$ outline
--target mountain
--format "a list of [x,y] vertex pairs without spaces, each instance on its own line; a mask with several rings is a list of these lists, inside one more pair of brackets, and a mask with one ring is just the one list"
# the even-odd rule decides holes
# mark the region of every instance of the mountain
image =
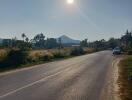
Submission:
[[59,38],[61,38],[61,42],[64,44],[79,44],[80,42],[81,41],[72,39],[65,35],[63,35],[58,38],[57,39],[57,43],[59,40]]

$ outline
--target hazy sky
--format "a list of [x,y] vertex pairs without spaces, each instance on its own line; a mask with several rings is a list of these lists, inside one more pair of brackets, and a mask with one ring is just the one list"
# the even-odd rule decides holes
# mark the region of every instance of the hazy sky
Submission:
[[87,38],[90,40],[103,39],[101,38],[107,39],[110,37],[120,37],[126,30],[127,29],[132,30],[132,0],[73,0],[76,1],[72,4],[68,4],[65,0],[0,0],[0,38],[5,38],[18,37],[20,40],[21,34],[22,32],[26,33],[28,37],[32,38],[35,34],[43,32],[47,37],[58,37],[65,34],[66,35],[76,39],[82,39]]

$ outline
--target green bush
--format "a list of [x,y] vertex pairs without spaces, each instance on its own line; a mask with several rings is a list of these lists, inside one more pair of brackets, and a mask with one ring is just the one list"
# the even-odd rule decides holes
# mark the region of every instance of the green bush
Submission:
[[127,53],[128,55],[132,55],[132,50],[128,50]]
[[83,48],[79,47],[77,47],[73,49],[72,48],[71,55],[76,56],[80,55],[85,54],[85,50],[84,52]]
[[63,58],[68,56],[66,53],[62,52],[55,52],[54,54],[53,52],[54,58]]
[[27,57],[28,55],[28,51],[22,50],[17,50],[11,49],[13,50],[10,50],[7,56],[4,60],[0,62],[0,67],[4,68],[5,67],[16,67],[22,64],[26,64],[28,61]]

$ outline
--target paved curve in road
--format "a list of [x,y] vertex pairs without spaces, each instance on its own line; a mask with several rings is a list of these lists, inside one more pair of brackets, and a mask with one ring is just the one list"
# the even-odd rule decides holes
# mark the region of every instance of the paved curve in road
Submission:
[[57,61],[45,64],[35,66],[35,67],[20,70],[12,72],[5,74],[1,74],[0,77],[0,100],[100,100],[100,96],[102,95],[102,90],[104,89],[104,85],[106,82],[106,77],[110,67],[112,66],[113,59],[111,51],[101,51],[103,52],[99,52],[87,55],[72,58],[61,61]]

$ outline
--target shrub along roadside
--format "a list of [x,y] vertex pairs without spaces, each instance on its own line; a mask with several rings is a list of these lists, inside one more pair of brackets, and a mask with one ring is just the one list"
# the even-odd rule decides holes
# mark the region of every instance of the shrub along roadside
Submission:
[[32,55],[30,50],[22,49],[13,49],[9,50],[7,55],[4,59],[0,61],[0,71],[4,71],[13,69],[18,68],[25,67],[38,64],[46,62],[53,61],[59,59],[70,58],[70,57],[82,55],[88,53],[92,53],[92,52],[88,50],[86,52],[86,48],[84,51],[84,48],[78,47],[74,48],[70,49],[70,48],[67,50],[63,49],[59,50],[59,49],[51,51],[53,52],[48,51],[47,53],[44,49],[44,52],[41,51],[40,53],[39,51]]
[[4,59],[0,61],[0,70],[4,70],[10,68],[15,68],[23,64],[26,64],[28,61],[27,56],[28,58],[28,51],[26,50],[18,50],[13,49],[9,50],[9,51],[7,55]]
[[122,99],[123,100],[132,100],[132,56],[130,56],[120,61],[119,76],[119,82],[120,84],[119,83],[120,87],[120,95]]
[[71,54],[73,56],[77,56],[82,55],[86,53],[83,48],[79,47],[75,47],[77,48],[72,49]]

